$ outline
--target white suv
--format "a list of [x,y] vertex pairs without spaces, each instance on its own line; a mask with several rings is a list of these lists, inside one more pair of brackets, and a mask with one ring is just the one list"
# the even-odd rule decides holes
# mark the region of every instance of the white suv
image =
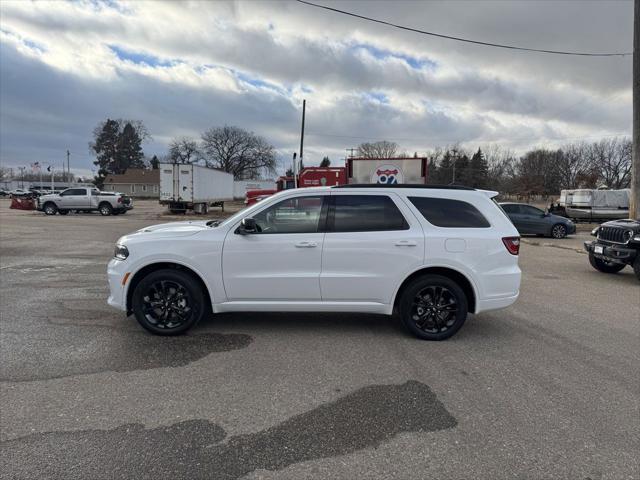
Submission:
[[259,311],[366,312],[391,315],[396,310],[410,332],[423,339],[440,340],[452,336],[463,324],[468,314],[509,307],[518,297],[521,274],[518,264],[519,240],[517,229],[492,199],[497,193],[459,187],[349,185],[288,190],[272,196],[222,221],[175,222],[146,228],[120,238],[108,267],[110,290],[109,304],[134,315],[143,327],[158,335],[182,334],[209,313]]

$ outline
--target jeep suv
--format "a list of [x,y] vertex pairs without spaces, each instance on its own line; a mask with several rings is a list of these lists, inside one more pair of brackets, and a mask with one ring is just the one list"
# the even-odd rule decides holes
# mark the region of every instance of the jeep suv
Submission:
[[276,194],[220,222],[214,221],[175,222],[145,228],[119,239],[108,267],[110,291],[109,304],[133,315],[144,328],[158,335],[182,334],[209,313],[259,311],[364,312],[390,315],[396,311],[409,331],[421,339],[441,340],[456,334],[469,314],[509,307],[518,298],[521,273],[517,263],[520,241],[516,228],[492,198],[498,193],[459,187],[438,187],[407,185],[348,185],[287,190]]
[[632,267],[636,276],[640,280],[640,225],[640,220],[616,220],[604,223],[592,231],[592,235],[596,237],[595,241],[584,243],[585,250],[588,252],[590,264],[599,271],[606,273],[617,273],[628,265]]

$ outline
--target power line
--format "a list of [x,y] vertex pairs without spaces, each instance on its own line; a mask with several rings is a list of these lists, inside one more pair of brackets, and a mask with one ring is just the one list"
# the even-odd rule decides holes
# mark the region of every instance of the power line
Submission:
[[305,0],[295,0],[299,3],[345,15],[376,23],[385,25],[404,30],[431,36],[473,44],[522,51],[561,55],[597,57],[628,56],[633,54],[630,52],[607,53],[577,52],[561,51],[531,48],[487,42],[458,37],[436,33],[396,24],[387,21],[376,19],[327,6],[313,3]]

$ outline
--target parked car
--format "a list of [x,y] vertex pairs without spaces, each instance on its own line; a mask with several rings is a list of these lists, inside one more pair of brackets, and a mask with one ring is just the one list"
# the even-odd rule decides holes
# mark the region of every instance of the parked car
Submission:
[[9,191],[4,189],[0,189],[0,197],[5,197],[9,195],[10,195],[10,193]]
[[9,191],[9,195],[19,197],[27,196],[31,195],[31,192],[27,190],[20,188],[18,188],[13,190]]
[[594,229],[591,233],[597,239],[593,241],[584,243],[584,248],[588,252],[590,264],[597,270],[606,273],[617,273],[628,265],[632,267],[636,276],[640,281],[640,221],[627,219],[607,222]]
[[135,316],[142,327],[158,335],[182,334],[211,312],[264,311],[357,312],[388,314],[397,311],[407,329],[421,339],[440,340],[450,337],[460,329],[469,314],[508,307],[518,298],[521,273],[517,263],[520,242],[517,230],[491,198],[497,194],[463,187],[441,187],[405,185],[382,186],[373,184],[285,190],[247,208],[223,221],[195,221],[168,223],[144,228],[119,239],[108,267],[109,304]]
[[82,187],[83,188],[70,188],[58,193],[40,196],[37,200],[37,210],[43,211],[46,215],[54,215],[58,213],[62,215],[66,215],[71,211],[98,211],[105,216],[125,212],[127,208],[122,195],[104,195],[98,189]]
[[570,219],[549,213],[530,205],[519,203],[506,203],[499,203],[502,208],[511,220],[521,235],[532,234],[551,237],[560,239],[576,232],[576,226]]

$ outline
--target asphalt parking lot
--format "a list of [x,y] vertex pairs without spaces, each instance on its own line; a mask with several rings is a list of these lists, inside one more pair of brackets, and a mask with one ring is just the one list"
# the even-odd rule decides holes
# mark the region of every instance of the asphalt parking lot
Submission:
[[0,201],[0,364],[1,478],[88,478],[343,479],[363,478],[512,479],[640,479],[640,375],[640,285],[629,268],[614,276],[595,272],[579,249],[584,233],[567,240],[527,239],[521,250],[522,286],[520,301],[508,309],[471,318],[456,336],[445,342],[422,342],[408,335],[393,318],[372,315],[224,314],[209,319],[185,337],[164,338],[147,335],[134,320],[107,306],[106,265],[118,236],[163,219],[156,204],[142,202],[128,215],[105,217],[90,214],[47,217],[40,213],[9,210],[7,201]]

